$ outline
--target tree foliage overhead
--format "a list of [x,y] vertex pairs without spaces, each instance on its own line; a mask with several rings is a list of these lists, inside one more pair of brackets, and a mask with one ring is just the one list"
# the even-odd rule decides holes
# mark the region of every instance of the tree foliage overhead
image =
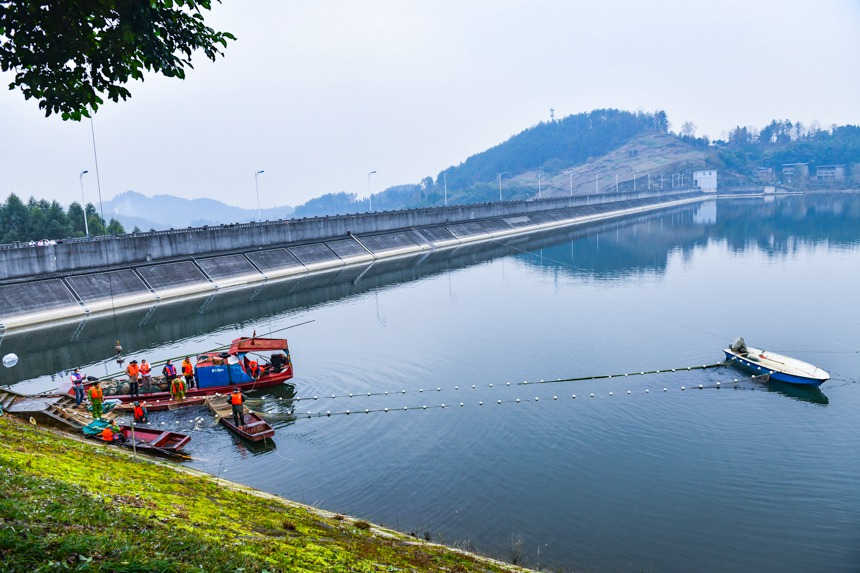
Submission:
[[108,224],[97,212],[93,204],[87,204],[84,210],[78,202],[72,203],[66,211],[57,201],[37,200],[31,197],[26,204],[16,194],[11,194],[0,206],[0,243],[10,243],[18,241],[36,241],[44,239],[54,240],[72,237],[81,237],[85,236],[84,215],[85,211],[90,236],[94,236],[107,234],[116,235],[125,233],[123,226],[113,218]]
[[116,102],[130,97],[131,93],[125,86],[131,79],[144,80],[144,70],[183,79],[187,68],[192,68],[191,55],[200,49],[213,62],[234,36],[228,32],[218,31],[206,25],[202,11],[211,9],[212,0],[0,0],[0,69],[15,73],[9,89],[20,89],[27,99],[35,98],[47,117],[58,112],[65,119],[81,120],[104,103],[104,96]]

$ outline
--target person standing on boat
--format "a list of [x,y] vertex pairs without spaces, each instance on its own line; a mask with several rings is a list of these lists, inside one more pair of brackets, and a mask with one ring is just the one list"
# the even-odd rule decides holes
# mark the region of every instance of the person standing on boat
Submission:
[[139,367],[140,371],[141,381],[143,385],[145,393],[151,392],[151,367],[146,359],[142,359]]
[[172,396],[173,400],[178,401],[184,400],[186,390],[184,381],[182,377],[177,376],[172,380],[170,389]]
[[133,413],[134,421],[137,423],[148,423],[148,413],[144,403],[139,402],[135,401],[134,404]]
[[194,386],[194,369],[188,356],[186,356],[182,363],[182,373],[185,378],[186,387],[191,390]]
[[102,407],[104,394],[99,381],[97,381],[89,388],[89,397],[91,402],[93,418],[96,419],[101,419],[102,415]]
[[138,364],[136,360],[131,360],[126,369],[129,379],[130,390],[129,391],[129,395],[133,397],[139,397],[139,382],[138,382],[140,371]]
[[244,427],[244,405],[245,397],[238,388],[234,388],[228,397],[228,402],[232,408],[232,414],[234,425],[238,428]]
[[78,368],[75,368],[71,376],[75,397],[76,406],[80,406],[83,401],[84,397],[83,377],[80,372]]
[[169,385],[173,379],[177,376],[177,372],[175,367],[170,360],[167,360],[165,365],[162,369],[162,374],[165,380]]

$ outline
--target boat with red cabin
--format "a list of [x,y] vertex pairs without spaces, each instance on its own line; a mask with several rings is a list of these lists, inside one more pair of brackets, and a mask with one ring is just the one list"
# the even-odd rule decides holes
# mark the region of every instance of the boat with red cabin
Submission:
[[[227,351],[211,351],[198,354],[194,368],[195,384],[194,388],[186,388],[184,401],[174,401],[169,390],[170,381],[161,376],[153,376],[149,387],[141,381],[139,396],[129,395],[129,385],[127,377],[123,376],[101,380],[105,398],[119,399],[126,404],[138,400],[145,402],[148,410],[167,409],[171,403],[177,406],[202,404],[202,396],[229,393],[235,386],[244,392],[279,385],[293,377],[293,367],[286,339],[252,337],[236,338]],[[67,394],[74,396],[74,390],[70,387]],[[86,382],[87,388],[96,382]]]

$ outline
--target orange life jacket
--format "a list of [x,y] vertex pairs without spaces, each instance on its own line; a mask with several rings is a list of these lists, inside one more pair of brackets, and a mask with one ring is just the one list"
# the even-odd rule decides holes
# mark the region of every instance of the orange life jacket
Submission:
[[172,392],[184,391],[185,387],[184,382],[185,381],[178,377],[173,379],[171,387]]
[[189,376],[193,374],[193,368],[190,362],[183,362],[182,367],[182,371],[184,375]]
[[231,394],[231,404],[235,406],[236,405],[241,405],[242,403],[242,396],[240,392],[234,392],[232,393]]
[[114,434],[109,425],[102,430],[101,436],[104,441],[112,442]]
[[149,364],[145,362],[143,362],[140,366],[139,370],[143,375],[147,375],[151,373],[151,368]]
[[138,406],[134,406],[134,418],[137,420],[142,420],[144,416],[142,407]]
[[129,364],[126,370],[129,376],[136,377],[139,373],[139,368],[137,364]]
[[99,400],[103,399],[103,390],[99,387],[94,386],[90,388],[90,398],[94,400]]
[[249,364],[250,369],[252,374],[256,374],[256,371],[257,373],[259,367],[258,362],[254,361],[250,361]]

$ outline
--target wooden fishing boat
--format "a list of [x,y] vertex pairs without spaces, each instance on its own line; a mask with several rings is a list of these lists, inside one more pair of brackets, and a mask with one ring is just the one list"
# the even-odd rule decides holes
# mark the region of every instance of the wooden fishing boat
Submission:
[[[279,385],[293,377],[293,368],[286,339],[242,337],[233,341],[228,351],[202,353],[197,356],[194,370],[196,387],[186,389],[185,401],[175,401],[169,391],[169,382],[160,376],[152,376],[152,383],[148,389],[141,381],[139,394],[135,396],[129,395],[128,378],[123,376],[101,381],[105,398],[116,398],[126,403],[138,400],[146,402],[149,410],[172,409],[171,407],[198,405],[202,402],[191,399],[216,394],[225,394],[237,387],[244,392]],[[66,394],[74,397],[74,391],[70,383]],[[95,382],[87,381],[84,386],[88,388]]]
[[271,426],[256,413],[250,411],[244,415],[244,425],[239,427],[235,426],[232,416],[228,417],[220,417],[220,423],[236,434],[243,438],[253,442],[259,442],[267,438],[273,438],[275,431]]
[[760,376],[768,380],[797,385],[812,386],[819,386],[831,378],[828,372],[811,364],[789,357],[769,351],[747,346],[741,337],[728,348],[724,349],[726,359],[729,363],[755,375]]
[[[165,455],[182,455],[182,449],[190,442],[190,437],[181,433],[139,426],[135,426],[133,432],[131,427],[126,425],[119,425],[119,431],[123,436],[125,441],[114,442],[118,445],[147,453],[155,453]],[[103,420],[96,420],[82,429],[83,433],[89,437],[99,439],[102,431],[110,422]]]
[[239,436],[250,441],[257,442],[273,437],[275,432],[273,428],[259,415],[243,405],[243,415],[244,425],[237,427],[234,423],[232,415],[232,407],[228,402],[225,396],[207,397],[206,404],[222,425]]

